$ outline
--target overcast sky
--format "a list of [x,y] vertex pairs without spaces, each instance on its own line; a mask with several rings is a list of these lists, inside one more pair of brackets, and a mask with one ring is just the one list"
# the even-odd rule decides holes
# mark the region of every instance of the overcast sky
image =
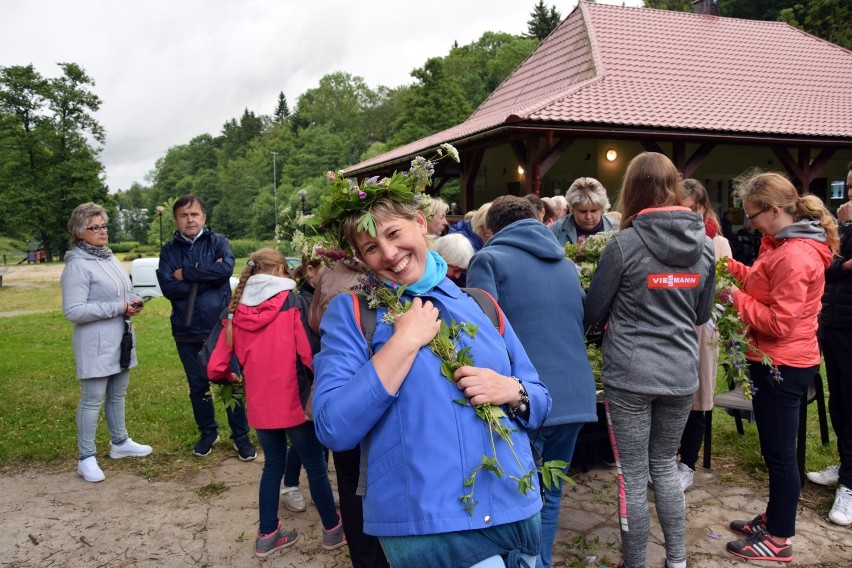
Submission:
[[[0,66],[33,64],[42,75],[52,78],[59,73],[58,62],[79,63],[95,81],[94,91],[103,101],[96,117],[108,133],[102,155],[109,191],[126,189],[135,181],[145,184],[145,176],[170,146],[187,143],[192,137],[205,133],[218,135],[225,121],[239,117],[246,108],[258,114],[272,114],[280,91],[285,92],[291,111],[302,93],[317,86],[323,75],[341,70],[364,78],[369,87],[395,87],[411,81],[410,71],[423,65],[428,57],[445,56],[455,40],[462,46],[478,39],[486,30],[523,34],[536,0],[432,0],[426,3],[397,0],[119,0],[0,0]],[[547,6],[555,5],[563,18],[573,10],[578,0],[545,0]],[[640,6],[642,0],[626,0],[625,5]],[[622,4],[622,0],[598,0],[603,3]]]

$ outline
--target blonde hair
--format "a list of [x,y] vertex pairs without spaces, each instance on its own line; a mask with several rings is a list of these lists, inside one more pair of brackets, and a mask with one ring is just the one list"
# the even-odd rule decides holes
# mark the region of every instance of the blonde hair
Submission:
[[228,319],[225,330],[227,345],[233,345],[233,337],[232,326],[233,316],[239,304],[247,282],[250,277],[256,274],[270,274],[276,270],[279,266],[283,267],[284,275],[289,277],[290,273],[286,258],[278,251],[272,248],[262,248],[250,255],[246,265],[240,275],[238,284],[235,289],[230,303],[228,307]]
[[487,228],[487,213],[491,206],[491,202],[488,202],[479,207],[471,219],[471,227],[476,235],[481,237],[480,233]]
[[75,247],[78,241],[82,240],[86,230],[86,225],[95,217],[99,216],[103,218],[105,225],[109,220],[106,210],[101,206],[92,202],[88,202],[79,205],[72,211],[67,225],[70,237],[69,242],[70,247]]
[[449,205],[442,198],[438,197],[429,197],[429,203],[428,220],[432,220],[435,216],[446,215],[449,209]]
[[565,196],[568,207],[572,210],[580,205],[600,207],[605,214],[609,210],[611,206],[605,187],[597,179],[590,177],[581,177],[574,181],[567,191]]
[[762,210],[777,207],[790,215],[797,221],[808,219],[819,222],[826,234],[831,249],[835,254],[839,248],[839,235],[837,222],[819,198],[811,194],[799,195],[795,188],[788,178],[778,172],[761,172],[757,170],[752,170],[737,178],[735,195],[744,200],[748,200]]

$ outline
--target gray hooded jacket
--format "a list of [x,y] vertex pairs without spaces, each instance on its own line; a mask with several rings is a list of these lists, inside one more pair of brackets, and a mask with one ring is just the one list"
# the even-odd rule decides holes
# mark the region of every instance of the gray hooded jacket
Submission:
[[585,322],[590,325],[608,322],[603,347],[604,368],[602,377],[604,385],[638,393],[668,395],[690,395],[698,388],[698,346],[695,326],[705,323],[709,319],[714,298],[715,278],[714,248],[711,239],[706,236],[702,218],[686,208],[648,209],[636,217],[631,227],[616,234],[604,249],[586,297]]
[[[64,317],[74,323],[73,342],[77,379],[84,379],[110,376],[120,372],[120,344],[124,329],[124,317],[125,302],[130,302],[138,297],[132,290],[132,285],[124,267],[113,255],[108,259],[102,259],[74,247],[65,254],[66,265],[61,276]],[[135,367],[137,363],[134,335],[134,347],[132,351],[130,367]]]

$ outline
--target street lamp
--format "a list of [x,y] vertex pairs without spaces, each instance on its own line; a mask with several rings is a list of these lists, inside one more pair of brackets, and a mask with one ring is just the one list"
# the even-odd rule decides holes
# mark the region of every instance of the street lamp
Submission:
[[305,203],[308,192],[305,188],[301,188],[297,193],[301,203],[301,226],[302,226],[301,230],[304,235],[305,225],[304,221],[305,217]]
[[272,151],[271,154],[273,158],[273,193],[274,205],[275,235],[275,239],[277,243],[279,238],[278,233],[278,220],[277,197],[277,152]]
[[159,218],[159,233],[160,249],[162,249],[163,243],[163,223],[162,219],[164,212],[165,208],[162,206],[157,206],[155,210],[156,214]]

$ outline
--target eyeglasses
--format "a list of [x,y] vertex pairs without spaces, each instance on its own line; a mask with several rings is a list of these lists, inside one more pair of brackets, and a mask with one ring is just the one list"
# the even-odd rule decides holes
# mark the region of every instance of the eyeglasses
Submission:
[[98,233],[108,231],[109,227],[106,223],[102,225],[93,225],[89,227],[86,227],[86,230],[90,231],[94,233]]
[[768,209],[764,209],[753,215],[749,216],[748,214],[744,214],[747,223],[752,221],[761,214],[767,211],[768,211]]

